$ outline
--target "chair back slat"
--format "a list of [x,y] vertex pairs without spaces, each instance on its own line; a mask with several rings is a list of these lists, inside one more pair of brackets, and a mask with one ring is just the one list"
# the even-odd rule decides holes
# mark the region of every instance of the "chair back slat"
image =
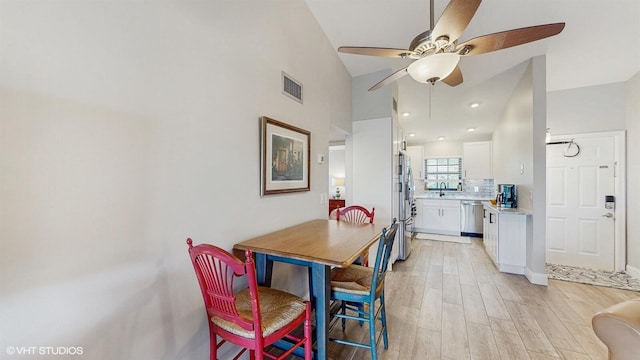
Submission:
[[[205,304],[206,310],[209,316],[215,316],[234,323],[246,330],[254,330],[254,321],[243,317],[239,313],[236,306],[236,297],[234,291],[234,280],[238,277],[253,273],[255,282],[255,268],[247,269],[247,264],[242,262],[234,256],[222,249],[208,244],[202,244],[195,246],[188,242],[190,246],[189,251],[193,264],[201,289]],[[257,294],[257,284],[254,284],[251,295]],[[248,263],[253,264],[252,258]]]
[[386,272],[388,267],[389,259],[393,246],[396,235],[398,224],[394,218],[390,227],[383,229],[379,242],[373,272],[372,287],[371,296],[375,297],[376,291],[379,285],[383,283]]
[[356,223],[367,223],[365,222],[373,223],[375,212],[375,208],[372,208],[371,213],[365,208],[361,206],[357,205],[353,205],[338,209],[337,214],[337,220],[342,221]]

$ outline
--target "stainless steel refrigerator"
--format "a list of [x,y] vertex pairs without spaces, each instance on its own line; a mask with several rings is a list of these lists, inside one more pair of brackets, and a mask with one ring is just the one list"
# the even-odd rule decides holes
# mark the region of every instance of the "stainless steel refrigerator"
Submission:
[[398,160],[398,177],[399,183],[398,190],[398,204],[399,224],[396,241],[399,242],[399,260],[405,260],[409,257],[411,250],[411,243],[413,236],[413,223],[415,211],[413,211],[414,204],[413,181],[410,159],[404,152],[400,152]]

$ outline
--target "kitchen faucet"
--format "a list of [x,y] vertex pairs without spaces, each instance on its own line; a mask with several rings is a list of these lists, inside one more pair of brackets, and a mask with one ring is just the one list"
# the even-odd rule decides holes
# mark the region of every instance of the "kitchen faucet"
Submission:
[[[447,186],[445,182],[441,182],[438,187],[440,192],[439,191],[439,196],[442,197],[445,195],[443,191],[443,190],[446,189],[446,185]],[[444,188],[443,186],[444,184]]]

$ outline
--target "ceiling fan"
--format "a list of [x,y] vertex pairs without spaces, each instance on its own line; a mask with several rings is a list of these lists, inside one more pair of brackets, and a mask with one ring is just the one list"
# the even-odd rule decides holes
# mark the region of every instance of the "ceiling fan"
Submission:
[[417,81],[431,84],[441,81],[451,86],[457,86],[463,82],[462,74],[458,64],[460,57],[477,55],[511,47],[531,42],[559,34],[565,28],[565,23],[555,23],[521,28],[480,36],[458,44],[457,40],[468,25],[480,5],[481,0],[451,0],[434,26],[434,0],[430,0],[430,29],[418,35],[412,40],[408,49],[369,47],[339,47],[338,52],[383,57],[415,59],[410,65],[393,73],[370,88],[370,92],[399,79],[408,74]]

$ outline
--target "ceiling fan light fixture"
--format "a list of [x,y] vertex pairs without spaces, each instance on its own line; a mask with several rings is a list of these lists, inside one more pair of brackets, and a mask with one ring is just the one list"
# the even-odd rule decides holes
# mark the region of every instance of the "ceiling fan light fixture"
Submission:
[[440,53],[431,55],[415,61],[408,66],[407,71],[412,78],[417,81],[422,83],[439,81],[445,78],[453,72],[459,62],[460,56],[455,53]]

